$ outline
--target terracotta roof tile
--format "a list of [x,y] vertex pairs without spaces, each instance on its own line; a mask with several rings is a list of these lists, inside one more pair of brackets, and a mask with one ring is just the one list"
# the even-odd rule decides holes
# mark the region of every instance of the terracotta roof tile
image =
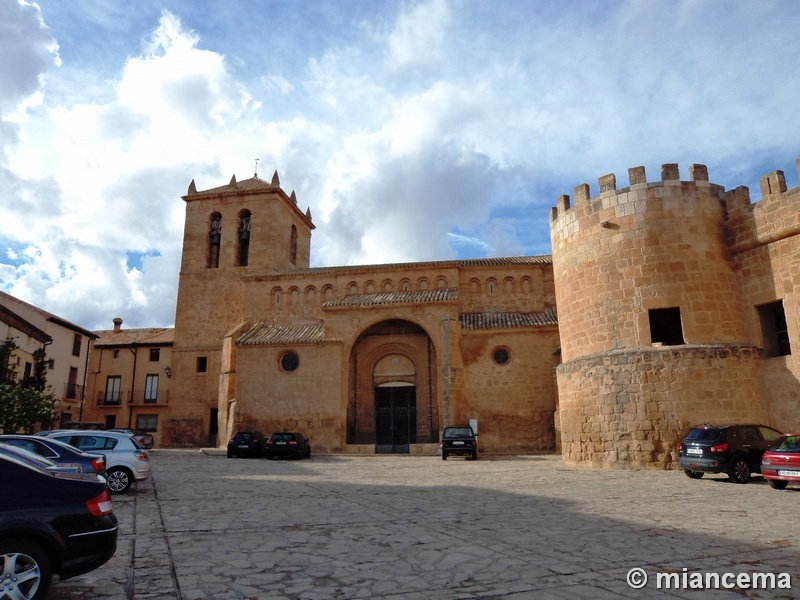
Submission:
[[452,301],[458,298],[457,288],[444,288],[432,290],[403,292],[388,292],[352,295],[324,303],[322,308],[345,307],[362,307],[395,304],[408,304],[442,302]]
[[278,325],[258,322],[246,332],[237,338],[236,343],[242,345],[296,344],[304,344],[331,341],[325,339],[323,325],[319,324],[295,325]]
[[127,345],[172,345],[174,338],[174,328],[135,328],[137,329],[103,330],[94,332],[98,337],[95,342],[95,347],[129,346]]
[[553,326],[557,326],[558,322],[556,309],[552,308],[539,313],[516,313],[512,312],[490,313],[467,313],[460,315],[461,328],[465,330],[508,328],[519,328]]

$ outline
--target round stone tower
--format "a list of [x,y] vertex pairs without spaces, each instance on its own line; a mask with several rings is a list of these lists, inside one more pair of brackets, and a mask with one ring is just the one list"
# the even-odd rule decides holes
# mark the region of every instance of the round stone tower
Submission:
[[662,165],[661,182],[647,183],[644,167],[629,169],[630,187],[617,190],[614,174],[599,178],[600,196],[590,199],[588,184],[575,188],[575,207],[570,207],[569,196],[562,196],[551,212],[551,236],[562,362],[557,371],[562,452],[567,462],[614,466],[673,466],[677,461],[677,444],[690,425],[710,421],[763,421],[766,417],[763,407],[758,366],[759,352],[746,332],[735,272],[725,243],[726,193],[722,186],[709,183],[705,165],[690,165],[690,181],[680,181],[677,164]]

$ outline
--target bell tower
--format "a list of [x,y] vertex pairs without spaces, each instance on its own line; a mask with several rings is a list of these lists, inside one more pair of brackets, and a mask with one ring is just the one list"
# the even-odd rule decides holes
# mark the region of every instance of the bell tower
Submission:
[[183,430],[174,435],[194,437],[193,443],[213,442],[216,424],[215,412],[223,367],[221,357],[222,342],[226,334],[242,323],[242,277],[309,269],[311,232],[314,228],[309,209],[304,213],[298,207],[294,191],[289,196],[283,191],[276,171],[270,182],[254,177],[239,182],[234,175],[228,184],[202,191],[197,190],[194,180],[190,183],[187,194],[182,197],[186,205],[186,212],[176,313],[172,371],[174,380],[170,404],[181,406],[174,414],[200,414],[197,404],[208,404],[202,423],[178,424]]

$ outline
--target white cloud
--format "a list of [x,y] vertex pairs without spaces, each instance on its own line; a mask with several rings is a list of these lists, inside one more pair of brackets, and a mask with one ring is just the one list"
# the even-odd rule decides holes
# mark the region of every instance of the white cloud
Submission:
[[431,1],[412,4],[407,12],[401,12],[388,37],[387,42],[389,53],[389,64],[396,69],[401,69],[421,63],[427,63],[436,59],[442,51],[445,33],[451,17],[451,10],[446,0],[429,0]]

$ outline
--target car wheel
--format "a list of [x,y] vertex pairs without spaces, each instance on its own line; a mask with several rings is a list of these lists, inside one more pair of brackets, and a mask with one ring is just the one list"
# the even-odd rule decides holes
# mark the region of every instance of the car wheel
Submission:
[[736,483],[747,483],[751,477],[751,470],[749,464],[745,459],[738,458],[734,460],[729,476],[730,480]]
[[310,458],[311,455],[311,451],[310,447],[309,447],[306,452],[305,456],[306,458]]
[[784,480],[775,480],[771,479],[767,481],[769,484],[773,489],[782,490],[786,488],[788,484],[788,482]]
[[271,460],[275,457],[272,454],[268,453],[267,452],[266,456],[268,460]]
[[227,454],[227,458],[231,458],[233,457],[233,453],[230,451],[228,451]]
[[442,454],[442,460],[447,460],[447,453],[443,451]]
[[473,451],[472,456],[471,454],[472,460],[477,460],[478,456],[477,455],[477,451]]
[[22,539],[12,538],[0,542],[0,594],[4,598],[9,597],[13,599],[40,600],[45,597],[50,586],[52,575],[52,561],[46,551],[37,544]]
[[111,494],[121,494],[126,492],[132,484],[133,476],[127,469],[117,467],[112,469],[107,472],[107,486]]
[[704,473],[705,472],[697,471],[693,471],[688,469],[684,469],[684,472],[687,477],[694,479],[699,479],[703,477]]

